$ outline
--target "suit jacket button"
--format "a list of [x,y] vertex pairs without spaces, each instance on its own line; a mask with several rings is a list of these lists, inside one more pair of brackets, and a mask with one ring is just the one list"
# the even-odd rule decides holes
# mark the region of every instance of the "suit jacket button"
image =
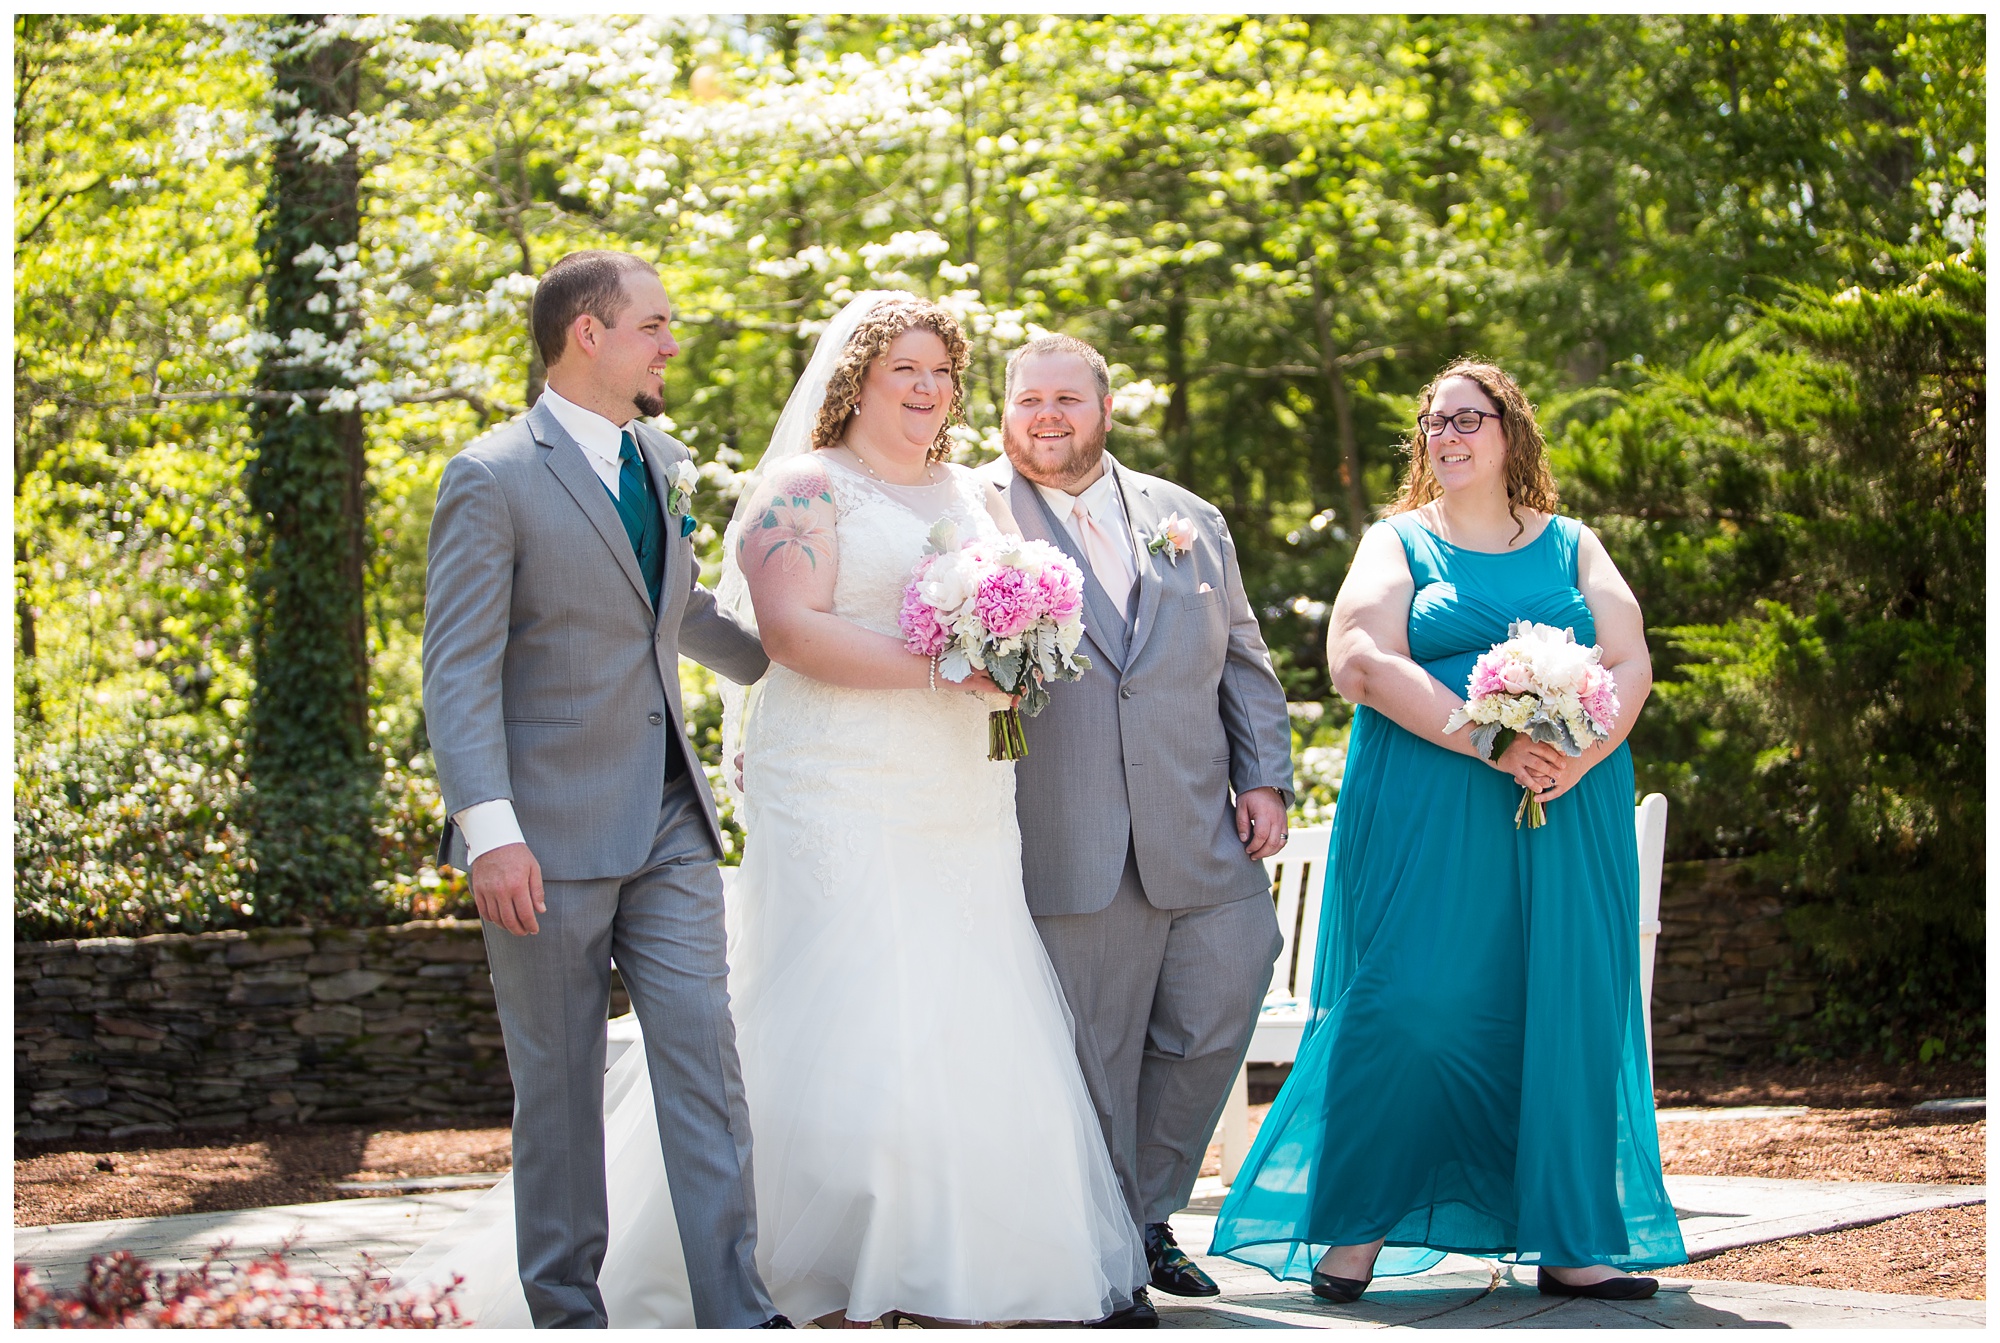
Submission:
[[1130,686],[1121,687],[1120,693],[1122,698],[1130,699],[1134,692]]
[[653,725],[661,725],[663,722],[663,715],[657,712],[653,712],[648,714],[648,722]]

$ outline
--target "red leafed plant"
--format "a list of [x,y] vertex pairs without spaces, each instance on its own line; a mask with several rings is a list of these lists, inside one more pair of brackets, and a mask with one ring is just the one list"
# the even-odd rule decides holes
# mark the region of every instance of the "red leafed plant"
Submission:
[[15,1327],[20,1328],[452,1328],[468,1326],[451,1297],[462,1280],[434,1290],[395,1288],[371,1258],[346,1282],[324,1283],[291,1268],[282,1257],[291,1243],[237,1270],[221,1259],[228,1245],[217,1246],[196,1268],[153,1273],[145,1261],[125,1251],[91,1257],[83,1282],[73,1291],[50,1291],[30,1264],[15,1263]]

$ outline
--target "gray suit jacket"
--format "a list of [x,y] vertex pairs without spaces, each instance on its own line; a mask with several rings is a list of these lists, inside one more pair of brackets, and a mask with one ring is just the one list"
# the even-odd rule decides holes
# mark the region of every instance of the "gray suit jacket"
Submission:
[[[681,751],[720,852],[716,815],[701,766],[685,736],[677,659],[683,651],[736,682],[753,682],[769,665],[756,636],[717,609],[712,594],[699,586],[692,547],[670,514],[660,612],[655,613],[615,504],[583,452],[542,405],[472,444],[445,465],[430,535],[422,689],[429,735],[448,816],[486,799],[511,798],[523,833],[547,880],[579,880],[630,876],[644,863],[656,836],[667,750]],[[678,441],[635,421],[639,442],[664,512],[669,495],[662,469],[690,455]],[[464,866],[464,841],[448,821],[439,859]]]
[[[1017,765],[1017,802],[1028,904],[1033,915],[1090,914],[1108,906],[1117,891],[1130,841],[1149,903],[1164,910],[1206,907],[1270,893],[1263,864],[1247,858],[1236,834],[1233,795],[1270,785],[1292,800],[1291,736],[1285,699],[1246,597],[1228,528],[1218,509],[1171,482],[1125,469],[1107,456],[1132,528],[1137,571],[1136,628],[1128,642],[1125,623],[1093,575],[1086,580],[1084,650],[1094,664],[1081,680],[1051,687],[1049,706],[1025,723],[1029,755]],[[1003,489],[1025,536],[1052,542],[1090,570],[1069,534],[1033,487],[1004,458],[984,469]],[[1145,550],[1163,518],[1175,512],[1193,521],[1197,535],[1193,550],[1173,561]]]

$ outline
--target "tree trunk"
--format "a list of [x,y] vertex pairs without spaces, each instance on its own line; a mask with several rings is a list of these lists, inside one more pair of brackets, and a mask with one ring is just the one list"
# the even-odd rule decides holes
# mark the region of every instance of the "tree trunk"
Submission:
[[1318,256],[1315,250],[1311,268],[1315,329],[1321,366],[1334,412],[1341,451],[1341,474],[1346,494],[1347,527],[1351,544],[1357,544],[1367,524],[1368,509],[1363,480],[1363,465],[1353,425],[1351,395],[1344,373],[1344,363],[1334,352],[1329,296],[1325,290],[1318,269]]
[[1163,437],[1177,474],[1177,482],[1190,488],[1196,479],[1188,393],[1187,324],[1188,306],[1184,291],[1177,281],[1165,306],[1164,338],[1169,396],[1163,420]]
[[1363,482],[1363,467],[1353,423],[1351,395],[1343,370],[1337,361],[1328,361],[1326,376],[1335,412],[1336,425],[1341,451],[1341,477],[1346,493],[1347,527],[1351,543],[1357,543],[1367,525],[1368,507]]
[[[256,674],[247,734],[251,847],[256,866],[257,918],[268,923],[322,917],[372,901],[374,866],[370,813],[377,773],[369,748],[364,572],[366,532],[363,422],[358,409],[331,410],[309,395],[296,401],[260,400],[251,409],[254,448],[245,485],[259,523],[253,558],[253,652]],[[289,134],[276,141],[259,244],[265,262],[266,330],[282,344],[266,355],[256,377],[259,390],[296,393],[341,386],[347,381],[335,359],[301,356],[293,333],[311,333],[337,344],[349,330],[336,282],[316,278],[326,262],[297,260],[316,246],[340,265],[359,245],[358,165],[351,147],[329,161],[317,161]],[[314,41],[318,19],[277,20],[292,31],[272,64],[281,124],[309,114],[315,122],[353,117],[358,102],[359,50],[352,41]]]

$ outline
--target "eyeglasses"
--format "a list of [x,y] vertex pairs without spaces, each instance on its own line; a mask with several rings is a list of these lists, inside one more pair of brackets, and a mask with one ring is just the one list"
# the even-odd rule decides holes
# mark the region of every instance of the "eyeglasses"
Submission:
[[1434,436],[1442,432],[1448,423],[1463,435],[1470,435],[1479,431],[1486,418],[1503,419],[1503,412],[1489,412],[1467,409],[1456,412],[1449,416],[1431,413],[1420,415],[1417,421],[1419,429],[1428,436]]

